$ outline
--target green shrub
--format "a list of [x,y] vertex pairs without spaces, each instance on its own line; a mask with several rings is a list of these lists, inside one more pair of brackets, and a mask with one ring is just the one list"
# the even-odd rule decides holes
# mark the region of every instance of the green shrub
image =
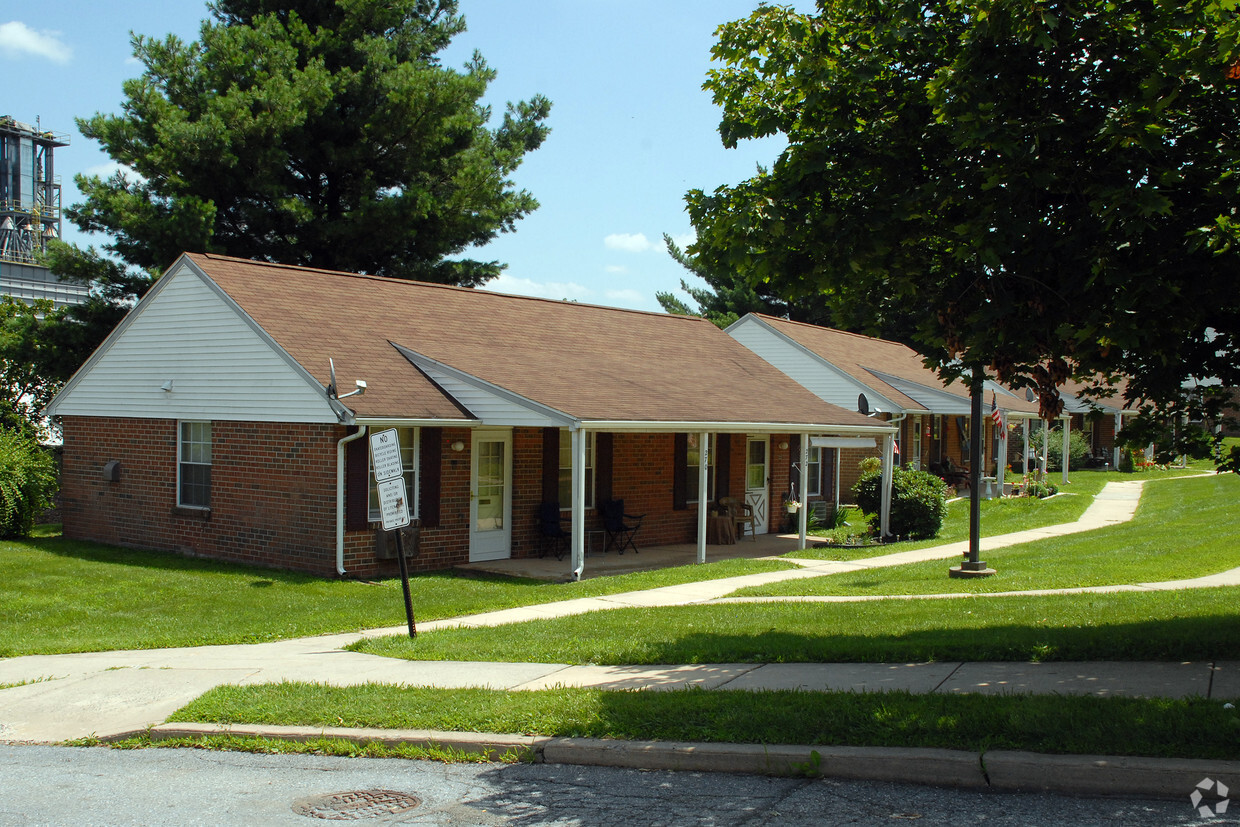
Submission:
[[[1047,455],[1047,471],[1062,471],[1062,429],[1054,428],[1047,432],[1041,429],[1035,433],[1032,441],[1039,458],[1045,448]],[[1069,433],[1069,451],[1070,469],[1082,469],[1092,450],[1083,432],[1074,430]],[[1024,456],[1024,439],[1018,434],[1012,436],[1008,455],[1014,455],[1019,463],[1019,457]]]
[[[934,474],[898,467],[893,471],[891,511],[889,529],[892,534],[913,539],[923,539],[935,537],[941,528],[946,512],[948,489],[944,482]],[[871,528],[876,534],[879,529],[881,498],[881,471],[869,471],[862,475],[852,489],[857,505],[866,513],[871,515]]]
[[31,439],[13,431],[0,429],[0,539],[28,535],[37,517],[51,505],[56,489],[54,464],[50,453]]

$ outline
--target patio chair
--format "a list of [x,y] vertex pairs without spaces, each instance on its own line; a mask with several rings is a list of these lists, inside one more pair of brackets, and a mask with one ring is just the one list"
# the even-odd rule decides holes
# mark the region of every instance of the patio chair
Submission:
[[560,505],[555,502],[544,502],[540,505],[539,513],[541,541],[539,557],[544,558],[549,548],[553,550],[557,560],[561,560],[568,547],[572,532],[567,531],[564,526],[565,518],[561,516]]
[[600,502],[599,510],[602,517],[605,534],[604,552],[613,547],[618,549],[619,554],[623,554],[626,548],[631,548],[635,553],[639,552],[634,543],[634,538],[645,515],[634,515],[626,513],[623,499],[614,499]]
[[742,538],[745,533],[745,527],[748,527],[750,535],[752,541],[756,542],[756,523],[752,506],[738,497],[722,497],[719,501],[720,505],[731,517],[736,524]]

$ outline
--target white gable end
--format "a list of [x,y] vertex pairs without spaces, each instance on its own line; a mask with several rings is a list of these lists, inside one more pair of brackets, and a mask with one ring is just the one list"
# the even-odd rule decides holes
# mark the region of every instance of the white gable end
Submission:
[[322,389],[270,340],[189,265],[184,264],[163,277],[150,296],[134,310],[55,400],[48,412],[63,415],[288,422],[337,422]]
[[750,350],[826,402],[848,410],[857,410],[858,394],[865,393],[872,408],[880,412],[898,412],[901,408],[873,389],[859,382],[821,357],[770,328],[759,320],[746,316],[725,331]]

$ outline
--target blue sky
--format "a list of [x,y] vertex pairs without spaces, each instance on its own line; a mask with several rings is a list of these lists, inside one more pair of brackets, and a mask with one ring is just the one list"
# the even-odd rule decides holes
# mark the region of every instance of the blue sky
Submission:
[[[487,289],[644,310],[658,310],[655,291],[676,290],[685,272],[663,250],[663,232],[685,243],[693,238],[682,196],[691,188],[710,190],[751,176],[757,164],[771,164],[781,147],[778,140],[751,142],[735,150],[724,149],[716,132],[720,113],[701,86],[711,65],[709,52],[719,23],[748,16],[757,0],[460,0],[468,27],[443,57],[446,65],[460,67],[476,49],[499,74],[487,97],[498,116],[506,103],[542,94],[552,101],[550,138],[519,168],[513,180],[540,200],[541,208],[473,257],[506,262],[509,269]],[[62,180],[65,207],[81,199],[71,180],[76,172],[108,173],[110,159],[77,132],[74,117],[120,112],[122,80],[141,74],[130,47],[130,32],[196,39],[200,22],[208,15],[205,3],[194,0],[71,0],[57,3],[8,4],[0,16],[0,67],[6,79],[1,113],[70,137],[71,145],[56,152],[56,172]],[[99,244],[100,239],[82,236],[66,225],[66,240]],[[808,12],[814,3],[800,0],[791,4]]]

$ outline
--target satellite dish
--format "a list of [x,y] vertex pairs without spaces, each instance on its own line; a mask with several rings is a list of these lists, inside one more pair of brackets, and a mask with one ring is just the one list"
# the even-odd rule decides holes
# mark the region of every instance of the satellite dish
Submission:
[[857,408],[859,413],[865,416],[870,415],[870,407],[867,399],[864,393],[860,393],[858,399],[858,403]]
[[1026,392],[1025,396],[1027,401],[1031,402],[1035,401],[1036,397],[1034,391],[1030,388],[1026,388]]
[[330,383],[327,389],[327,395],[332,398],[337,398],[337,381],[334,366],[334,361],[329,357]]

